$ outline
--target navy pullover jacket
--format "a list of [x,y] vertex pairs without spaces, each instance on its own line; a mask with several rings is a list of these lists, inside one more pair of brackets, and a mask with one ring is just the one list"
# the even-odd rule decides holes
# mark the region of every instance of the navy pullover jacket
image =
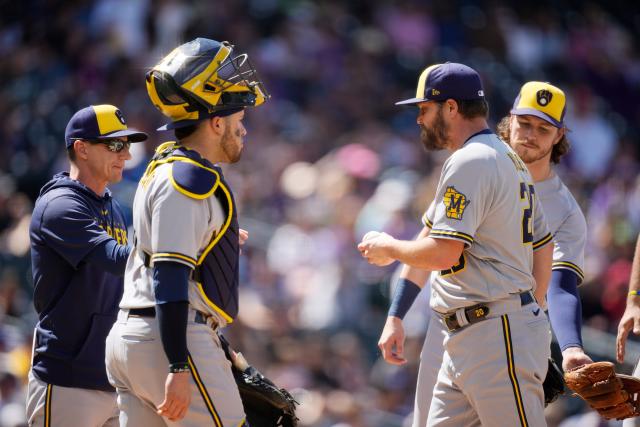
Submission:
[[105,339],[115,320],[123,289],[123,276],[128,252],[125,219],[120,207],[107,189],[104,196],[99,196],[80,182],[70,179],[68,173],[59,173],[43,187],[36,202],[30,226],[31,253],[34,288],[34,305],[39,317],[35,330],[33,363],[32,368],[35,375],[44,382],[61,386],[113,391],[107,379],[105,365]]

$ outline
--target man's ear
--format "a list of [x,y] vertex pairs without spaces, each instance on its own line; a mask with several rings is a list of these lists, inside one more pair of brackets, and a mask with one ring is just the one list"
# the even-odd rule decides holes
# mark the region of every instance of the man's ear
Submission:
[[73,148],[76,154],[76,157],[85,160],[89,159],[88,158],[88,153],[87,144],[89,143],[79,140],[75,140],[73,144]]
[[451,116],[455,115],[458,111],[458,105],[456,101],[452,99],[447,99],[444,103],[443,107],[444,111],[445,114]]
[[217,134],[221,135],[224,134],[226,123],[226,122],[223,117],[217,116],[215,116],[209,119],[209,125],[213,131]]

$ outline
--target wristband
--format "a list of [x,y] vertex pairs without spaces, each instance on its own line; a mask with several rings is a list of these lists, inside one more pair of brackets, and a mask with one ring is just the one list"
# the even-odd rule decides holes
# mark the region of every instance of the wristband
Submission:
[[640,292],[636,290],[631,290],[633,291],[629,291],[628,295],[640,296]]
[[169,373],[177,373],[190,372],[190,370],[188,362],[185,362],[181,363],[174,363],[169,365]]
[[400,278],[397,282],[391,305],[389,309],[388,316],[394,316],[403,319],[417,297],[421,290],[421,288],[415,283],[405,278]]

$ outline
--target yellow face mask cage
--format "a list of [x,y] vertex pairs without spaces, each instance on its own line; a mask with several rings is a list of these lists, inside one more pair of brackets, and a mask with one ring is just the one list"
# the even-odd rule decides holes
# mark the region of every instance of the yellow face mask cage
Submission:
[[[221,107],[220,98],[224,92],[237,93],[249,92],[255,96],[254,106],[262,105],[268,97],[262,88],[261,83],[255,82],[248,82],[243,79],[236,83],[220,78],[217,74],[221,67],[232,66],[228,60],[234,47],[226,42],[222,42],[219,50],[207,66],[199,73],[179,86],[193,101],[197,101],[198,107],[194,108],[193,103],[181,96],[185,102],[174,104],[163,102],[158,93],[154,73],[166,73],[171,80],[176,64],[183,62],[179,59],[182,54],[180,47],[176,48],[159,63],[148,75],[146,80],[147,90],[154,105],[164,114],[174,121],[193,120],[198,120],[202,109],[212,112]],[[230,60],[235,61],[239,59],[248,61],[247,57],[241,55]]]

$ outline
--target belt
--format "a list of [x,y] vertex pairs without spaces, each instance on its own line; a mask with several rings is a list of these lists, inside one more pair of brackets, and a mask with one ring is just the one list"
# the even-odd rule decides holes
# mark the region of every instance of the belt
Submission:
[[521,302],[521,306],[525,306],[536,301],[531,291],[527,291],[519,294]]
[[[156,312],[155,307],[147,307],[143,308],[139,308],[129,309],[128,314],[129,317],[149,317],[153,318],[156,316]],[[216,323],[211,316],[196,310],[192,310],[196,313],[192,318],[195,323],[208,325],[208,322],[212,322],[215,326]]]
[[155,317],[156,313],[155,307],[148,307],[144,308],[140,308],[130,309],[129,310],[128,312],[129,316],[138,317]]
[[[442,315],[442,318],[449,332],[452,332],[463,328],[471,324],[474,324],[486,319],[491,309],[486,305],[491,303],[481,303],[472,306],[459,309],[450,314]],[[531,291],[526,291],[519,294],[521,306],[525,306],[534,302],[535,300]]]

